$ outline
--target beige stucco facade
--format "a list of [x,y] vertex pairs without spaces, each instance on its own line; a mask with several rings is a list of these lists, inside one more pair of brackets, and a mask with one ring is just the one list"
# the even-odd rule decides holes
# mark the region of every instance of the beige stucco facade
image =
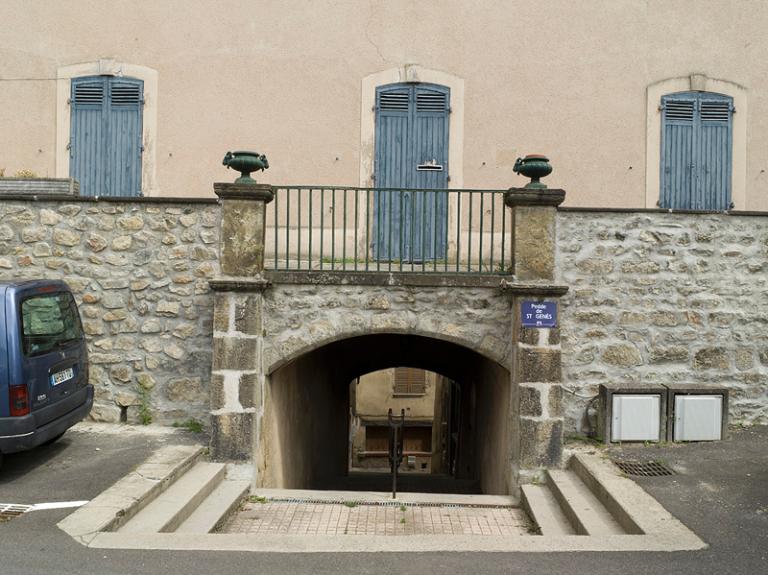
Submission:
[[373,93],[379,82],[416,81],[440,83],[451,88],[449,172],[451,188],[504,188],[525,182],[511,171],[516,158],[527,153],[547,153],[555,168],[548,184],[569,189],[568,206],[654,207],[658,196],[658,90],[714,89],[735,97],[732,195],[736,209],[768,210],[768,39],[768,5],[758,0],[737,3],[647,0],[518,2],[446,1],[245,2],[130,1],[47,3],[8,0],[0,4],[3,38],[0,50],[0,164],[8,176],[24,168],[45,176],[68,176],[68,113],[66,91],[70,78],[81,73],[123,74],[145,79],[143,192],[153,196],[211,196],[211,179],[230,179],[220,160],[228,149],[254,149],[268,155],[272,168],[260,179],[276,185],[295,184],[369,186],[373,155]]

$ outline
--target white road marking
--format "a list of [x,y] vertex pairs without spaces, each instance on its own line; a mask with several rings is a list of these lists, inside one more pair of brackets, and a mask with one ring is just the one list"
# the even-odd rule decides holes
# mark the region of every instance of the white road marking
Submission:
[[81,507],[89,502],[87,501],[72,501],[68,502],[58,502],[44,503],[36,504],[32,505],[30,511],[58,509]]

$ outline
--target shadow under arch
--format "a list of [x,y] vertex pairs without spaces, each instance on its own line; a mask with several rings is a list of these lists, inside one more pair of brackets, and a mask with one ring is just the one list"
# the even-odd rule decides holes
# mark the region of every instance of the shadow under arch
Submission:
[[477,481],[478,491],[491,494],[510,494],[514,489],[513,469],[517,458],[517,394],[513,391],[509,369],[468,347],[438,338],[388,332],[339,339],[314,348],[273,370],[267,379],[261,433],[255,460],[258,466],[257,486],[308,489],[339,489],[348,471],[350,399],[349,382],[362,375],[391,367],[416,367],[440,374],[458,383],[461,390],[462,427],[460,431],[462,449],[457,458],[456,478]]

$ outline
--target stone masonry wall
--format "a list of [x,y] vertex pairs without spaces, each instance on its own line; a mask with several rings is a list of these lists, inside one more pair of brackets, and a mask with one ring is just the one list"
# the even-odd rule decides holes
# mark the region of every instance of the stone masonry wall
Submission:
[[561,323],[567,432],[584,432],[588,398],[597,394],[599,383],[648,382],[703,382],[724,385],[730,389],[730,423],[749,422],[768,424],[768,217],[750,215],[586,212],[561,210],[558,216],[558,260],[560,280],[572,288],[562,300]]
[[211,363],[213,299],[207,280],[218,274],[219,206],[214,202],[79,199],[42,201],[0,198],[0,280],[51,278],[66,280],[75,293],[89,344],[91,383],[95,385],[96,398],[91,417],[96,420],[116,422],[123,418],[130,422],[147,421],[170,423],[194,417],[207,422],[209,384]]

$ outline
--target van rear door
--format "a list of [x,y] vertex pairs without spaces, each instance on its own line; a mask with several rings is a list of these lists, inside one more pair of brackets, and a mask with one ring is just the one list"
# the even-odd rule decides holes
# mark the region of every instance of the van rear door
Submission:
[[[18,336],[15,340],[16,353],[9,354],[12,382],[26,383],[32,412],[56,403],[87,383],[87,353],[81,323],[74,298],[63,282],[35,282],[19,288],[14,295],[14,311],[15,327],[10,324],[11,314],[8,314],[9,328],[14,327]],[[37,426],[44,425],[47,421],[37,421]]]

